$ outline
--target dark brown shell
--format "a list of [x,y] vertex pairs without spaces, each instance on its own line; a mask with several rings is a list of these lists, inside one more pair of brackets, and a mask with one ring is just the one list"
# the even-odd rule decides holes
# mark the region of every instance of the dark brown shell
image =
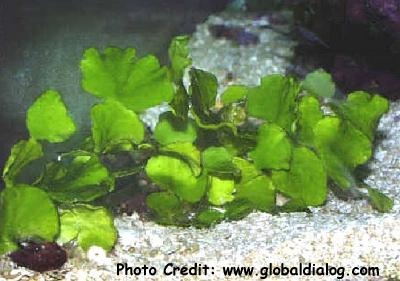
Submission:
[[10,256],[11,260],[19,266],[25,267],[35,271],[41,272],[58,269],[67,261],[67,254],[65,250],[55,243],[47,242],[42,244],[30,242],[22,246],[22,248],[18,250],[11,253]]

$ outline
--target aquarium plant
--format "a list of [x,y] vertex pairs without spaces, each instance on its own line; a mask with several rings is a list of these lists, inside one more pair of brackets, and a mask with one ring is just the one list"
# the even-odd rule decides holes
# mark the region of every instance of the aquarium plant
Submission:
[[[48,150],[68,140],[77,132],[77,128],[58,91],[51,89],[42,93],[28,109],[26,119],[29,138],[18,142],[12,148],[2,174],[5,186],[0,196],[0,254],[5,254],[18,249],[23,241],[69,243],[76,243],[85,250],[94,245],[111,250],[118,236],[110,209],[100,200],[118,188],[122,179],[134,180],[131,175],[142,174],[156,187],[149,191],[145,200],[155,221],[167,225],[206,227],[222,221],[242,218],[254,210],[273,213],[295,211],[307,211],[310,207],[324,205],[330,187],[339,197],[367,199],[380,212],[389,212],[393,204],[392,200],[377,190],[363,183],[356,170],[371,158],[378,120],[389,108],[388,100],[378,95],[360,91],[348,94],[346,98],[337,99],[331,76],[323,70],[317,70],[307,75],[303,81],[277,74],[262,77],[259,86],[229,85],[221,95],[217,95],[218,85],[216,77],[209,72],[191,67],[187,36],[179,36],[173,39],[168,51],[170,62],[169,66],[161,66],[157,58],[151,55],[138,58],[133,48],[122,49],[111,47],[102,51],[92,48],[86,50],[80,64],[83,90],[99,99],[91,109],[91,134],[79,145],[54,157],[48,157]],[[168,102],[170,110],[162,114],[153,130],[148,130],[139,117],[146,109]],[[121,153],[137,160],[125,167],[110,166],[106,160],[112,155],[116,160]],[[190,83],[183,83],[187,75]]]

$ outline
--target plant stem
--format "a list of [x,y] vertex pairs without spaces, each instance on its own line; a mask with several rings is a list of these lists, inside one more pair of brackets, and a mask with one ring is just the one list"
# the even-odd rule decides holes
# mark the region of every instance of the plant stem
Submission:
[[140,166],[139,167],[135,167],[123,170],[116,171],[111,174],[116,178],[120,178],[130,176],[138,173],[142,171],[144,167]]

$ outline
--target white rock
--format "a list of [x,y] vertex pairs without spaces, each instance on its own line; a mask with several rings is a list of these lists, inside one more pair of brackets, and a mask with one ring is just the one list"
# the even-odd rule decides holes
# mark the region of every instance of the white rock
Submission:
[[90,247],[87,253],[87,259],[97,264],[98,265],[109,265],[113,262],[112,261],[111,259],[107,257],[107,253],[106,252],[103,248],[97,246],[94,246]]

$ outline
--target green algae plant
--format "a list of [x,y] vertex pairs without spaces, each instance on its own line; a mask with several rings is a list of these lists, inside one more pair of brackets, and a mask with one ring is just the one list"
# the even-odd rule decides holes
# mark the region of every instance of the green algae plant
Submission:
[[[230,85],[218,98],[218,82],[213,74],[191,67],[187,36],[178,36],[172,42],[169,49],[170,65],[164,68],[153,55],[136,58],[135,49],[106,48],[103,52],[93,48],[86,50],[80,65],[82,73],[82,86],[85,91],[99,98],[99,102],[91,108],[91,135],[80,145],[54,159],[45,156],[48,145],[67,141],[78,130],[58,92],[54,90],[45,91],[28,109],[26,123],[31,138],[16,143],[4,167],[3,178],[6,187],[0,194],[0,255],[16,250],[23,241],[55,241],[59,243],[75,242],[85,250],[94,245],[111,251],[118,235],[109,209],[97,201],[114,190],[120,179],[138,173],[144,173],[157,188],[146,197],[146,204],[152,211],[153,218],[160,224],[205,227],[225,220],[238,219],[255,210],[270,212],[304,211],[311,206],[320,206],[326,202],[329,187],[333,187],[340,196],[350,196],[361,187],[368,190],[358,194],[380,212],[389,212],[393,205],[392,200],[372,187],[366,186],[356,175],[356,169],[371,158],[376,127],[381,116],[388,110],[389,104],[383,97],[359,91],[351,93],[344,99],[335,98],[335,86],[329,74],[320,69],[311,73],[302,81],[276,74],[263,77],[259,86]],[[162,114],[153,132],[147,130],[139,117],[146,109],[168,102],[171,110]],[[109,168],[104,161],[104,155],[116,155],[122,152],[129,153],[140,159],[136,164],[117,169]],[[36,163],[42,170],[34,177],[23,177],[27,167]],[[184,87],[183,77],[188,68],[190,87]],[[277,194],[283,195],[288,201],[276,203]]]

